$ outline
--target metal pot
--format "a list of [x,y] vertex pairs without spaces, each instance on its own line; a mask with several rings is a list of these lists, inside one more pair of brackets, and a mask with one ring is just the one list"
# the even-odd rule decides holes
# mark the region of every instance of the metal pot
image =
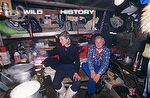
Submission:
[[13,75],[13,78],[17,81],[15,82],[22,83],[28,81],[32,80],[31,79],[31,72],[29,71],[25,72],[24,72]]
[[40,87],[40,83],[37,81],[29,81],[25,82],[17,86],[12,90],[10,94],[10,98],[42,98],[42,96],[39,92]]
[[32,76],[33,76],[34,72],[34,65],[32,64],[17,64],[13,66],[8,69],[8,72],[15,81],[15,82],[20,83],[27,82],[25,81],[30,81]]

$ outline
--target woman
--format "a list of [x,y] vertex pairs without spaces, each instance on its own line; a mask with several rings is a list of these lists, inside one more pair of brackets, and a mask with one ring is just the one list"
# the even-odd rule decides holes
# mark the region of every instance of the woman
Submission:
[[[68,32],[65,31],[60,34],[59,39],[60,44],[57,45],[53,50],[49,51],[48,52],[49,56],[52,56],[57,54],[59,57],[59,59],[55,60],[57,59],[50,60],[50,65],[54,65],[50,67],[54,68],[56,71],[55,76],[53,82],[54,89],[59,93],[59,98],[71,98],[76,94],[80,87],[80,77],[78,73],[79,72],[80,64],[78,49],[78,47],[77,46],[72,44],[71,41],[70,37],[68,33]],[[73,82],[71,86],[66,90],[66,87],[65,89],[63,82],[62,84],[63,79],[67,76],[69,76],[72,80]]]

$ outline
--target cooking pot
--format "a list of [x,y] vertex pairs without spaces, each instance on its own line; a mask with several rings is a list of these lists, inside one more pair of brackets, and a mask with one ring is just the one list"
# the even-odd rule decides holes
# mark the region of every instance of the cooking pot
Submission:
[[15,82],[20,83],[27,82],[25,81],[30,81],[32,76],[33,76],[34,72],[34,65],[32,64],[17,64],[13,66],[8,69],[8,72],[15,81]]
[[32,76],[30,71],[26,71],[28,72],[17,73],[19,74],[14,74],[13,77],[16,81],[17,82],[22,83],[28,81],[32,80],[31,79],[31,75]]
[[39,92],[40,87],[40,83],[39,82],[34,80],[35,81],[29,81],[22,83],[14,88],[10,93],[10,98],[42,98],[42,96]]

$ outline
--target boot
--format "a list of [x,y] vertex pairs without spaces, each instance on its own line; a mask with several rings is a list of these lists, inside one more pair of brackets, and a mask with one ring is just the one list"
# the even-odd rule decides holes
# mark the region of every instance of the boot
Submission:
[[70,85],[68,89],[67,89],[65,98],[72,98],[77,92],[76,90],[76,92],[71,89],[71,87]]
[[97,88],[95,93],[97,94],[101,92],[105,86],[105,82],[100,80],[100,81],[97,82],[96,85]]
[[63,83],[62,82],[62,86],[59,90],[55,90],[59,93],[59,98],[65,98],[66,90],[66,89]]
[[86,91],[84,98],[92,98],[92,95],[94,94],[88,94],[88,91]]
[[85,98],[92,98],[92,94],[87,94],[86,93]]

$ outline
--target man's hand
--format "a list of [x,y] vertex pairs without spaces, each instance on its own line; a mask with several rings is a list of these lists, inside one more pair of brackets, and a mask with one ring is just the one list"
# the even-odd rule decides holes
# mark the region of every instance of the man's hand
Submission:
[[77,81],[81,80],[81,78],[78,73],[74,73],[73,78],[76,82]]
[[101,75],[100,74],[96,74],[93,80],[97,83],[101,77]]
[[101,75],[100,74],[96,74],[96,73],[93,69],[91,72],[91,78],[97,83],[101,77]]
[[91,70],[91,77],[94,81],[94,78],[96,75],[95,71],[93,70]]

